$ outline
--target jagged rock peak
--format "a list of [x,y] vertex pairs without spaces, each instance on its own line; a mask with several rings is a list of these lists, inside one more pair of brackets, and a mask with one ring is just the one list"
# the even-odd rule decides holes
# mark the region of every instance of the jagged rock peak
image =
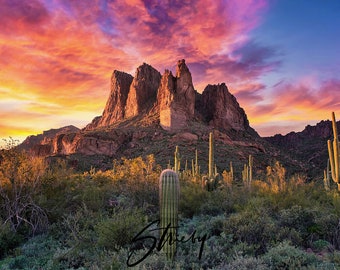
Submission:
[[201,113],[205,119],[210,125],[223,130],[229,130],[233,129],[239,131],[243,131],[249,129],[249,122],[246,115],[244,110],[240,106],[236,99],[229,91],[225,83],[215,85],[208,85],[204,90],[202,94],[201,101]]
[[111,84],[110,88],[111,88],[108,100],[107,100],[105,108],[102,114],[102,116],[94,118],[92,122],[85,129],[92,129],[97,127],[108,126],[120,120],[124,119],[125,115],[126,105],[128,95],[131,84],[133,80],[133,76],[124,72],[118,71],[119,70],[114,70],[111,77]]
[[143,65],[139,66],[136,71],[135,76],[130,87],[128,96],[126,104],[126,118],[132,117],[137,115],[141,113],[147,113],[152,107],[156,103],[157,91],[160,84],[161,78],[161,74],[155,69],[150,65],[143,63]]
[[176,72],[176,77],[173,77],[172,73],[167,70],[166,69],[162,77],[161,84],[158,90],[157,102],[159,106],[160,124],[164,130],[177,130],[185,128],[190,120],[194,117],[195,109],[195,92],[192,81],[191,74],[188,68],[185,64],[185,59],[178,61]]
[[144,63],[137,68],[134,77],[126,73],[115,70],[112,75],[111,82],[111,92],[102,115],[93,119],[92,123],[87,126],[86,129],[93,129],[113,125],[119,121],[138,116],[148,115],[149,113],[158,115],[160,125],[163,129],[171,131],[176,131],[187,128],[189,123],[194,119],[205,122],[219,129],[228,130],[232,129],[239,130],[247,130],[249,127],[249,123],[244,111],[239,105],[234,96],[230,94],[227,87],[224,83],[217,85],[207,85],[201,96],[194,88],[190,71],[186,64],[184,59],[177,61],[176,73],[175,77],[170,70],[166,70],[162,76],[159,72],[150,65]]
[[184,74],[189,73],[191,77],[191,75],[190,72],[188,68],[185,63],[185,59],[181,59],[183,60],[178,60],[176,71],[176,77],[179,78],[180,78],[182,74]]

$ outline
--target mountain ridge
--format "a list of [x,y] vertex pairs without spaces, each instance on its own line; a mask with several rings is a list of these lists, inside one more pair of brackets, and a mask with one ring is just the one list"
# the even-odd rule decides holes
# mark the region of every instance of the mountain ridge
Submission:
[[[274,160],[278,160],[293,171],[308,172],[310,166],[302,156],[287,153],[287,145],[291,140],[293,144],[299,142],[293,139],[300,137],[299,133],[292,133],[262,138],[258,134],[250,125],[246,113],[224,83],[212,85],[208,84],[202,93],[198,93],[194,88],[190,71],[186,64],[184,59],[178,61],[175,76],[171,71],[167,70],[162,74],[151,66],[144,63],[138,67],[134,76],[121,71],[112,71],[110,92],[102,115],[96,117],[83,129],[66,127],[36,136],[30,136],[19,146],[36,155],[43,156],[72,156],[78,160],[92,156],[89,160],[98,167],[105,169],[111,166],[110,161],[106,163],[100,157],[106,156],[110,160],[124,157],[131,158],[143,155],[153,154],[164,167],[172,157],[175,146],[180,145],[183,156],[191,160],[196,148],[202,154],[208,151],[207,146],[209,132],[214,132],[216,148],[216,162],[219,169],[224,169],[231,160],[240,170],[250,154],[255,157],[255,169],[260,173],[265,173],[266,166],[270,165]],[[332,126],[325,123],[324,133],[328,136]],[[317,166],[310,164],[319,170],[324,161],[320,161]],[[204,164],[207,160],[206,155],[200,158]],[[307,128],[312,135],[314,128]],[[294,144],[290,149],[295,152]],[[316,143],[320,149],[322,143]],[[305,136],[309,136],[305,131]]]

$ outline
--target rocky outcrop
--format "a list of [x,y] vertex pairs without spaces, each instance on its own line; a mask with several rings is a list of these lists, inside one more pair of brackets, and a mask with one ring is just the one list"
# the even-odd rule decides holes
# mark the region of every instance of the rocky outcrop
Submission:
[[104,110],[101,116],[94,118],[92,122],[87,126],[87,129],[93,129],[98,127],[109,126],[125,118],[126,103],[128,97],[129,91],[133,78],[130,74],[123,72],[115,70],[111,77],[111,91]]
[[151,109],[156,102],[157,90],[159,87],[161,79],[161,74],[155,69],[151,66],[145,63],[139,67],[138,67],[134,78],[130,87],[126,104],[125,113],[125,117],[127,118],[139,115],[139,114],[146,113]]
[[41,134],[28,136],[18,147],[21,149],[31,151],[33,150],[37,154],[42,156],[52,154],[53,152],[53,148],[52,143],[53,141],[58,135],[63,134],[69,134],[76,133],[80,131],[81,130],[76,127],[71,125],[70,126],[66,126],[58,129],[52,129],[45,131]]
[[[29,137],[23,144],[39,155],[67,155],[77,153],[88,155],[99,154],[113,156],[122,148],[133,148],[139,145],[136,135],[139,127],[152,127],[152,130],[161,129],[181,134],[178,138],[195,141],[198,137],[192,132],[198,127],[201,131],[204,126],[209,130],[213,128],[223,132],[232,130],[249,132],[251,130],[245,112],[239,105],[236,99],[228,90],[225,84],[215,85],[208,85],[201,95],[194,88],[190,71],[184,59],[177,61],[176,73],[175,77],[170,70],[165,70],[163,76],[151,66],[145,63],[138,67],[134,77],[126,73],[115,70],[111,77],[111,87],[108,100],[101,116],[95,117],[92,122],[81,131],[70,127],[61,129],[56,132],[47,132],[37,137]],[[127,135],[123,129],[133,128],[132,134]],[[231,138],[227,136],[223,139],[225,143],[230,143]],[[252,135],[257,133],[253,131]]]
[[236,99],[228,90],[227,86],[224,83],[216,85],[208,85],[204,90],[201,97],[198,101],[200,105],[196,106],[207,123],[212,126],[222,130],[229,130],[233,129],[239,131],[246,131],[249,127],[249,123],[246,115],[243,109],[239,105]]
[[120,120],[124,119],[125,115],[126,104],[129,92],[130,87],[133,79],[133,77],[129,74],[115,70],[111,77],[111,88],[110,95],[107,101],[105,108],[101,117],[96,119],[94,119],[93,123],[95,127],[108,126]]
[[99,127],[106,127],[117,123],[122,120],[128,119],[137,116],[146,116],[151,113],[156,113],[159,119],[158,121],[161,127],[168,131],[179,131],[187,128],[192,120],[201,121],[221,130],[229,130],[244,131],[249,129],[249,123],[246,115],[244,111],[239,105],[235,97],[229,92],[227,87],[224,83],[217,85],[208,85],[201,95],[194,88],[190,71],[186,64],[184,59],[178,61],[176,69],[176,76],[173,75],[171,71],[165,70],[163,76],[155,69],[151,66],[145,63],[137,68],[136,72],[134,77],[126,73],[119,71],[114,71],[111,78],[111,89],[109,97],[102,115],[93,119],[93,120],[86,128],[86,130],[94,130]]
[[157,99],[159,111],[160,123],[162,129],[174,131],[182,129],[186,127],[188,122],[193,119],[195,112],[195,98],[196,92],[193,86],[191,74],[185,63],[185,60],[179,60],[176,71],[176,78],[172,75],[171,71],[166,70],[162,77],[161,84],[158,90],[158,94]]
[[138,67],[134,77],[129,74],[115,70],[112,75],[111,80],[111,91],[104,110],[101,116],[95,117],[89,125],[84,129],[89,130],[93,130],[99,127],[104,127],[112,125],[122,120],[127,119],[142,114],[146,114],[149,112],[156,102],[157,90],[160,84],[161,74],[151,66],[145,63]]

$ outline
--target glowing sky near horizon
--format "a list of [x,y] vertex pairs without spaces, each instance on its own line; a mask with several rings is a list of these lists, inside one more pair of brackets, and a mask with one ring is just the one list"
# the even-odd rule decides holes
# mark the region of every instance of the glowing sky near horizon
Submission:
[[240,0],[226,1],[184,0],[179,1],[143,0],[112,1],[106,0],[0,0],[0,138],[12,137],[21,140],[30,135],[71,124],[82,128],[96,116],[101,114],[110,91],[110,78],[113,70],[117,69],[134,75],[135,69],[144,62],[151,65],[162,73],[168,68],[174,72],[177,60],[184,58],[192,74],[194,86],[200,93],[207,84],[226,83],[231,93],[235,95],[241,107],[245,109],[251,125],[263,136],[302,130],[308,124],[314,124],[329,117],[333,110],[340,116],[340,15],[340,1],[304,0],[289,1],[281,0]]

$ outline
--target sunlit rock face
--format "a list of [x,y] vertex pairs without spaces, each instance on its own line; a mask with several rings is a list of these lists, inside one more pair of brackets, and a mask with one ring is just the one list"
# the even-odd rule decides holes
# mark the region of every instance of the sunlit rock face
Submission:
[[162,77],[161,84],[158,90],[158,95],[157,100],[159,105],[160,125],[166,130],[173,130],[173,131],[182,129],[186,127],[188,122],[193,119],[195,112],[195,92],[192,81],[191,73],[185,63],[185,60],[179,60],[177,66],[175,78],[170,71],[166,70]]
[[107,101],[102,115],[95,118],[93,120],[87,127],[87,129],[93,129],[98,127],[102,127],[112,125],[112,124],[125,118],[125,109],[130,87],[133,80],[133,76],[124,72],[119,71],[115,70],[112,74],[111,79],[111,87],[109,97]]

